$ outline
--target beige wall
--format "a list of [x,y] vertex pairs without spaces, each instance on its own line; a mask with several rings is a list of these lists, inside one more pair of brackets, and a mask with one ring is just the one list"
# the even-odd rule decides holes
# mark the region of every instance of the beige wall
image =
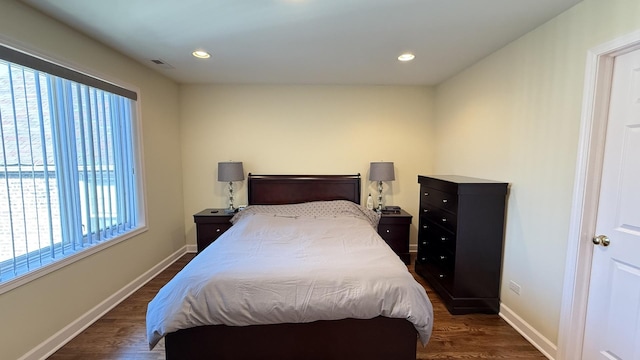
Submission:
[[148,212],[148,231],[25,285],[0,295],[0,357],[4,359],[18,358],[69,324],[177,250],[184,246],[183,202],[178,112],[178,85],[131,60],[16,2],[8,0],[0,0],[0,41],[5,41],[62,61],[138,87],[141,109]]
[[[585,0],[576,6],[437,87],[436,92],[436,141],[435,170],[439,173],[461,174],[511,182],[511,190],[509,198],[501,298],[502,302],[552,342],[557,342],[569,221],[579,132],[585,63],[588,49],[614,38],[640,28],[640,0]],[[522,286],[520,297],[507,289],[510,279]]]
[[[436,88],[389,86],[263,86],[179,85],[14,1],[0,0],[0,37],[42,53],[131,84],[140,89],[149,231],[22,287],[0,295],[0,346],[3,358],[18,358],[185,244],[185,233],[189,244],[196,244],[192,215],[206,207],[225,207],[225,186],[216,181],[217,161],[242,160],[248,173],[363,173],[365,192],[375,189],[366,179],[369,161],[395,161],[397,178],[387,190],[387,203],[403,206],[414,215],[411,241],[415,243],[418,204],[416,174],[458,174],[507,181],[512,184],[508,207],[502,302],[551,341],[556,342],[577,146],[586,52],[589,48],[640,27],[640,0],[587,0],[473,66]],[[514,280],[523,287],[520,297],[508,291],[507,281]],[[237,203],[246,203],[246,181],[241,184]]]
[[[225,207],[227,203],[225,184],[217,182],[217,162],[231,160],[243,162],[245,171],[260,174],[363,174],[363,202],[369,190],[375,195],[375,187],[367,179],[370,161],[394,161],[397,181],[385,184],[386,203],[399,205],[414,215],[412,227],[412,243],[416,241],[418,194],[417,174],[432,172],[433,131],[431,127],[432,105],[432,91],[427,87],[403,86],[249,86],[181,85],[180,97],[185,206],[185,225],[188,243],[195,244],[195,231],[192,215],[207,207]],[[237,204],[246,204],[246,181],[237,185]]]

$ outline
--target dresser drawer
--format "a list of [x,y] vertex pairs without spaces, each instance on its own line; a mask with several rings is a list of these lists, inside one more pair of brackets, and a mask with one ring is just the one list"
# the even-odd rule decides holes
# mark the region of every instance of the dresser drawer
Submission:
[[228,230],[231,226],[231,223],[223,224],[216,224],[214,223],[208,224],[199,224],[197,228],[198,234],[206,238],[214,240],[218,238],[221,234]]
[[445,286],[449,289],[452,283],[451,280],[455,272],[455,239],[437,226],[433,224],[432,228],[423,231],[419,234],[418,243],[418,252],[416,261],[422,266],[430,268],[433,275],[438,281],[442,281]]
[[438,190],[426,187],[421,187],[420,208],[437,208],[446,210],[450,212],[455,213],[457,209],[457,194],[443,192]]
[[455,257],[454,252],[451,248],[454,243],[443,243],[438,237],[427,237],[418,239],[418,256],[423,262],[427,261],[436,265],[441,268],[450,272],[454,271]]
[[427,258],[426,253],[421,253],[419,250],[417,255],[416,262],[418,264],[426,264],[427,262]]
[[457,217],[455,214],[436,207],[432,205],[427,204],[425,208],[422,208],[422,215],[425,219],[430,221],[435,224],[437,224],[446,229],[453,232],[456,232]]
[[425,262],[430,253],[435,253],[440,252],[439,245],[437,242],[432,239],[424,238],[418,238],[418,247],[417,256],[418,260]]
[[428,251],[426,255],[428,260],[437,266],[442,271],[448,273],[453,273],[454,269],[455,259],[453,253],[443,248],[437,248],[436,251],[429,252]]
[[435,246],[436,242],[432,239],[431,239],[424,237],[419,237],[418,242],[418,255],[423,254],[430,250]]
[[202,251],[205,248],[231,227],[230,223],[223,224],[217,223],[202,223],[197,225],[197,238],[198,252]]
[[421,262],[421,266],[427,269],[428,274],[448,291],[451,292],[453,291],[454,277],[454,272],[451,270],[442,266],[436,261],[432,259],[427,257],[426,261]]
[[432,246],[435,246],[447,249],[452,252],[455,252],[456,238],[455,233],[448,231],[440,226],[429,220],[421,218],[420,223],[420,227],[418,237],[418,247],[423,242],[427,243]]
[[408,246],[409,246],[408,242],[410,229],[408,225],[383,224],[379,224],[378,229],[379,234],[396,253],[403,253],[409,251]]

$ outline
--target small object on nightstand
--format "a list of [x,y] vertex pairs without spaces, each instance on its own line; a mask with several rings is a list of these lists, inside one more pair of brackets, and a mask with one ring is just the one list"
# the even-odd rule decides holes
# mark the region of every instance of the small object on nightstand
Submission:
[[401,210],[402,209],[398,206],[384,206],[382,213],[387,214],[399,214]]

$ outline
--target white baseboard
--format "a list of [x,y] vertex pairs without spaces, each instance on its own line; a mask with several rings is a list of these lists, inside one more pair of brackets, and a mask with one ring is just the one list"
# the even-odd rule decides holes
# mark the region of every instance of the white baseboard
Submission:
[[45,359],[51,355],[100,318],[148,282],[187,252],[186,246],[178,250],[146,272],[90,310],[46,340],[18,359],[21,360],[26,360]]
[[197,245],[187,244],[186,247],[186,252],[189,253],[197,253]]
[[[551,360],[555,360],[558,352],[557,345],[550,341],[508,307],[504,304],[500,304],[500,309],[499,316],[503,319],[546,357]],[[417,244],[410,244],[409,249],[410,253],[417,253]]]
[[549,359],[554,360],[557,355],[557,345],[550,341],[529,324],[520,317],[504,304],[500,304],[500,309],[499,316],[502,318],[545,356]]

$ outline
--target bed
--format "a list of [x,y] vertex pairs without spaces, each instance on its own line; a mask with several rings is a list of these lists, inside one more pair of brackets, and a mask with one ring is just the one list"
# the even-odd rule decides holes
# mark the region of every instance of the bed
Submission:
[[[432,324],[432,308],[423,288],[413,280],[404,265],[367,222],[368,214],[334,218],[314,211],[319,208],[333,210],[336,204],[354,213],[367,210],[359,206],[361,188],[359,175],[248,175],[248,208],[234,217],[234,226],[195,258],[163,288],[149,305],[147,316],[147,333],[151,348],[164,336],[166,359],[173,359],[416,359],[416,338],[427,344]],[[350,262],[359,267],[359,257],[367,258],[379,266],[353,271]],[[216,268],[212,279],[201,280],[193,274],[208,273],[210,267]],[[171,303],[166,299],[179,297],[191,301],[188,305]],[[359,298],[364,293],[356,284],[379,292]],[[314,212],[311,216],[298,216],[300,208]],[[399,293],[405,294],[401,301],[391,300]],[[337,287],[330,288],[327,282],[337,280]],[[345,260],[341,254],[351,254],[353,261]],[[295,288],[293,295],[286,295],[289,288]],[[215,304],[201,305],[215,298]],[[227,274],[233,274],[237,277],[229,280]],[[319,300],[312,293],[324,296]],[[211,310],[218,305],[222,310]],[[296,211],[292,216],[286,211]],[[287,275],[295,274],[296,280]]]

